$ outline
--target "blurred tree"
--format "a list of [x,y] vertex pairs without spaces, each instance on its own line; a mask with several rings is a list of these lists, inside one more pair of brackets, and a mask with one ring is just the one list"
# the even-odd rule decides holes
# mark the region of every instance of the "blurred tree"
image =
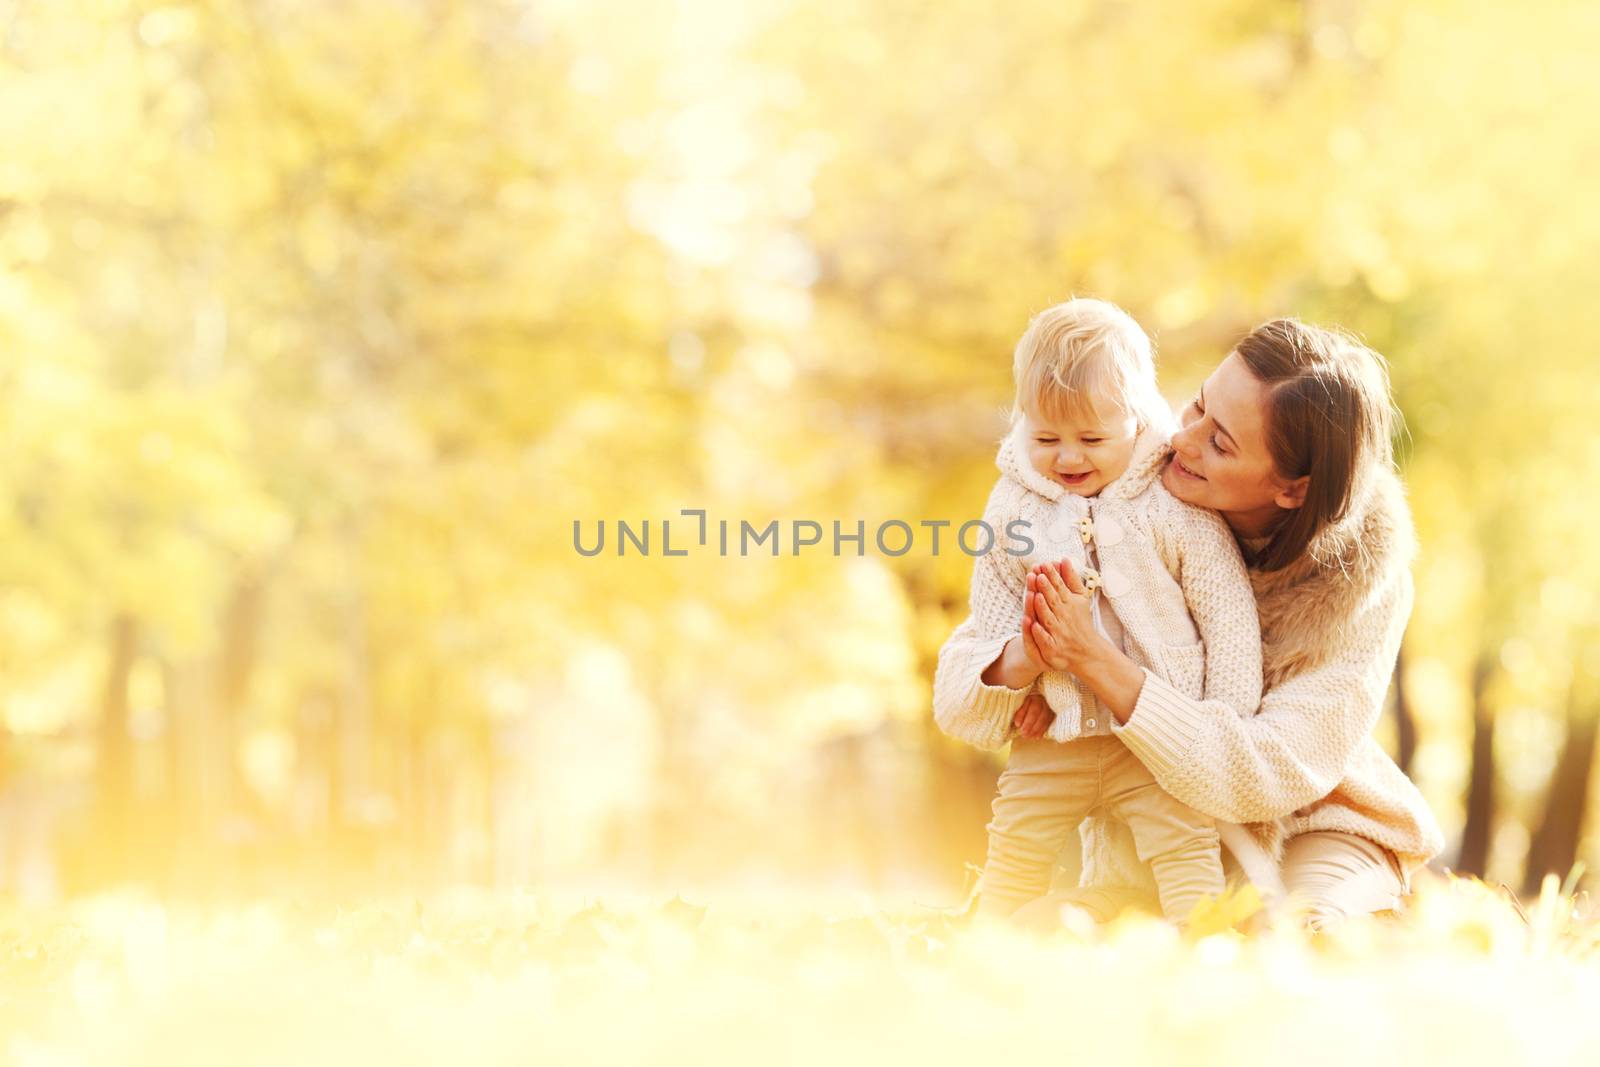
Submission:
[[[1581,187],[1600,155],[1589,54],[1597,13],[1574,4],[1463,13],[1460,3],[1033,3],[996,16],[978,3],[742,4],[69,0],[9,10],[0,29],[0,418],[10,459],[0,476],[0,705],[10,732],[60,747],[59,784],[92,783],[100,832],[121,841],[119,794],[146,836],[170,827],[190,883],[284,860],[268,845],[291,841],[310,870],[330,871],[358,853],[369,868],[445,877],[611,864],[664,877],[722,869],[755,855],[816,870],[826,816],[864,804],[879,814],[851,847],[877,856],[896,788],[920,798],[895,862],[948,876],[978,848],[994,762],[936,738],[925,709],[933,652],[961,616],[970,560],[961,552],[880,554],[871,533],[884,518],[968,519],[982,502],[1009,398],[1009,350],[1032,311],[1076,291],[1113,297],[1156,333],[1176,398],[1254,321],[1287,311],[1352,326],[1388,355],[1411,435],[1401,442],[1424,550],[1397,702],[1399,750],[1478,868],[1518,864],[1516,827],[1532,830],[1527,872],[1560,868],[1579,848],[1593,717],[1577,634],[1593,633],[1600,572],[1584,490],[1596,465],[1593,283],[1600,218]],[[863,521],[867,544],[797,557],[660,557],[665,516],[682,545],[687,506],[718,519]],[[572,518],[651,523],[656,557],[575,555]],[[1528,735],[1495,723],[1520,707],[1568,740],[1548,775]],[[886,881],[886,865],[843,866]]]

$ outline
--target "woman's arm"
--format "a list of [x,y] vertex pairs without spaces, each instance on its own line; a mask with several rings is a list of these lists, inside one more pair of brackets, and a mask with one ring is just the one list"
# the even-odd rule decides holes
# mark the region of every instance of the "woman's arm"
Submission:
[[1168,520],[1162,524],[1165,535],[1172,537],[1179,556],[1177,579],[1187,608],[1202,641],[1204,652],[1204,699],[1223,701],[1244,717],[1257,713],[1263,691],[1262,640],[1255,595],[1234,535],[1217,513],[1186,505],[1167,495],[1162,502],[1168,510]]
[[[1052,584],[1039,604],[1039,615],[1054,619],[1068,635],[1056,638],[1060,646],[1085,649],[1071,668],[1108,705],[1119,725],[1112,729],[1145,764],[1165,791],[1203,812],[1235,823],[1274,820],[1326,796],[1342,780],[1349,757],[1370,733],[1378,717],[1412,603],[1411,575],[1403,570],[1363,602],[1357,617],[1328,633],[1332,647],[1321,665],[1273,685],[1264,695],[1258,715],[1244,719],[1224,701],[1189,699],[1159,677],[1140,669],[1114,649],[1095,648],[1080,639],[1086,607],[1066,598],[1058,612],[1052,605],[1059,599]],[[1136,686],[1131,675],[1135,670],[1143,677]]]

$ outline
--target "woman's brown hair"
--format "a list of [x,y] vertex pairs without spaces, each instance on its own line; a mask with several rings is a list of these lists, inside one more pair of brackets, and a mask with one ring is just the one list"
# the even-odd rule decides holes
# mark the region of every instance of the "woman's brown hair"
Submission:
[[1315,554],[1314,539],[1328,526],[1344,518],[1373,465],[1393,466],[1392,435],[1396,417],[1390,394],[1387,368],[1383,357],[1348,334],[1287,319],[1275,319],[1255,328],[1238,343],[1235,351],[1254,376],[1266,386],[1264,401],[1268,448],[1278,474],[1286,479],[1308,478],[1305,500],[1299,508],[1287,511],[1254,561],[1255,568],[1268,571],[1280,569],[1309,551]]

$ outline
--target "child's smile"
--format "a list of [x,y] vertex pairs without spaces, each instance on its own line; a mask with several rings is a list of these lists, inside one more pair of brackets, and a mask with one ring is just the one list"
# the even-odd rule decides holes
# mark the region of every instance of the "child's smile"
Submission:
[[1084,410],[1073,412],[1059,412],[1050,417],[1034,411],[1025,412],[1025,438],[1031,465],[1042,476],[1081,496],[1094,496],[1125,471],[1131,459],[1138,428],[1136,419],[1130,414],[1113,410]]

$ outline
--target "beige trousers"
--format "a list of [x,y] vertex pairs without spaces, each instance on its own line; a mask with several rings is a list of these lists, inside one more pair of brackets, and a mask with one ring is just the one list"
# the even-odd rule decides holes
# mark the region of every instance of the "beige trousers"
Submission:
[[1151,866],[1164,915],[1182,923],[1199,900],[1224,890],[1219,841],[1214,821],[1173,798],[1158,786],[1149,771],[1117,738],[1094,735],[1065,743],[1018,738],[1013,744],[1008,765],[1000,777],[990,824],[987,860],[980,883],[979,914],[1005,918],[1046,893],[1057,857],[1087,815],[1103,814],[1128,824],[1140,859]]
[[1395,855],[1379,845],[1355,834],[1319,830],[1294,837],[1285,846],[1282,874],[1291,907],[1302,909],[1307,925],[1314,929],[1327,929],[1352,916],[1397,910],[1408,892],[1407,879]]
[[[1315,930],[1329,930],[1350,917],[1399,910],[1409,892],[1409,881],[1394,853],[1358,835],[1320,830],[1296,836],[1286,844],[1281,872],[1290,907],[1301,914],[1306,925]],[[1070,904],[1088,911],[1097,921],[1108,921],[1127,908],[1149,908],[1148,898],[1135,891],[1116,888],[1082,887],[1049,894],[1016,911],[1012,919],[1020,925],[1045,932],[1058,926],[1061,905]]]

